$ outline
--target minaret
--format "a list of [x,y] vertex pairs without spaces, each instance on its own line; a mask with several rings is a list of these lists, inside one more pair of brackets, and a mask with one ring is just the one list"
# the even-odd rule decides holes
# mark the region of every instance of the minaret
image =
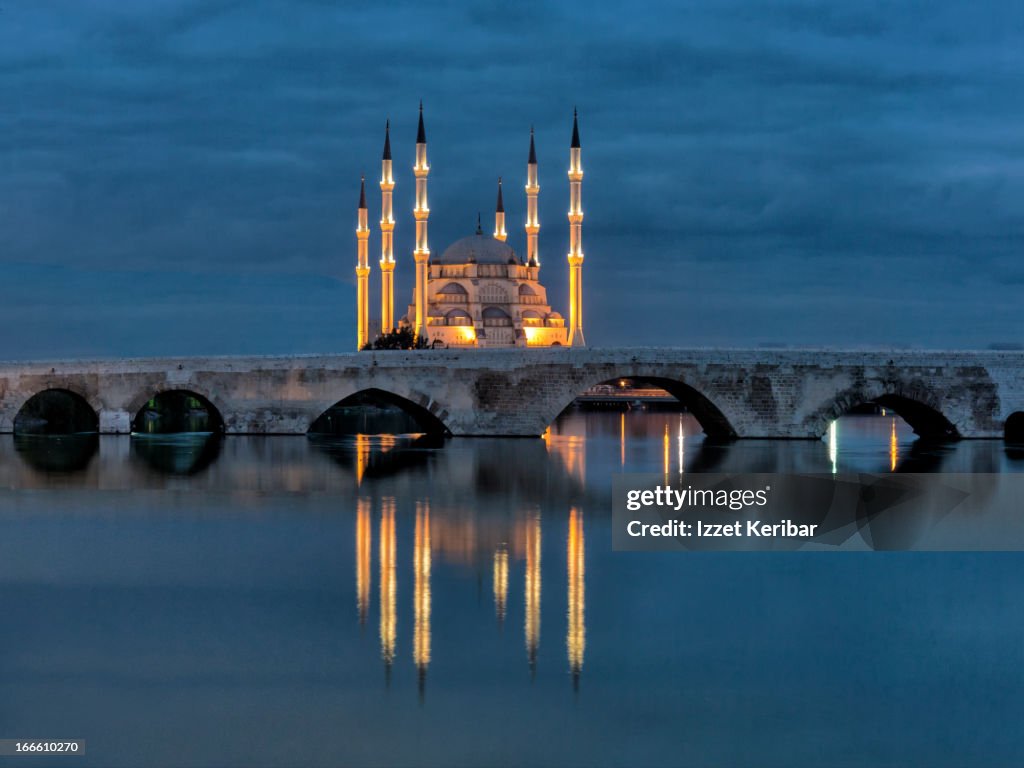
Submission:
[[581,232],[583,216],[581,200],[581,184],[583,176],[577,112],[574,108],[574,120],[572,138],[570,148],[570,167],[568,173],[570,184],[570,208],[568,214],[570,226],[570,246],[568,255],[570,296],[569,346],[585,346],[582,324],[582,290],[581,283],[583,258]]
[[503,242],[507,239],[507,234],[505,230],[505,215],[502,192],[502,181],[499,175],[498,182],[498,187],[495,218],[495,225],[494,238]]
[[427,227],[429,212],[427,193],[427,178],[430,169],[427,160],[427,147],[423,116],[422,100],[420,106],[414,173],[416,181],[416,199],[414,213],[416,224],[416,244],[414,252],[415,266],[415,301],[414,336],[418,338],[426,335],[427,291],[428,265],[430,253],[428,243],[428,232]]
[[360,197],[358,211],[357,239],[358,245],[358,258],[356,270],[357,278],[357,350],[362,349],[369,341],[369,310],[368,279],[370,272],[368,261],[368,239],[370,234],[367,221],[368,215],[365,194],[365,176],[361,180]]
[[537,210],[538,194],[540,189],[538,179],[538,169],[534,143],[534,132],[531,126],[529,157],[528,164],[527,183],[525,189],[527,197],[527,215],[525,228],[527,236],[527,266],[539,266],[539,257],[537,247],[538,235],[540,227]]
[[395,266],[393,244],[394,223],[392,204],[392,195],[395,184],[392,173],[392,162],[389,131],[389,121],[387,121],[382,161],[382,173],[380,182],[382,206],[380,225],[381,233],[381,322],[380,333],[385,334],[394,330],[394,270]]

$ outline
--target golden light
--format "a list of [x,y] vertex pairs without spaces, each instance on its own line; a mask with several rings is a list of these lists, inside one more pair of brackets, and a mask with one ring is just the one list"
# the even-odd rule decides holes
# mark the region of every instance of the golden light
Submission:
[[425,680],[425,674],[431,658],[431,552],[429,503],[425,501],[416,501],[413,568],[414,572],[414,629],[413,652],[414,661],[418,669],[421,689]]
[[365,624],[368,611],[371,582],[371,550],[372,546],[371,499],[362,497],[357,500],[356,533],[356,579],[357,605],[360,625]]
[[379,629],[382,657],[389,671],[395,654],[397,621],[396,614],[396,541],[395,518],[395,497],[384,497],[381,501],[381,511],[379,553],[379,594],[380,610]]
[[670,471],[670,444],[669,427],[667,423],[666,423],[664,431],[663,442],[663,469],[665,477],[667,478]]
[[566,643],[569,666],[576,686],[583,666],[586,640],[585,615],[585,545],[582,512],[573,507],[570,512],[567,546],[567,630]]
[[369,459],[371,448],[371,440],[368,435],[360,434],[356,434],[355,439],[356,467],[355,465],[357,486],[361,485]]
[[529,666],[532,672],[535,668],[541,628],[541,524],[539,511],[527,521],[524,597],[524,636]]
[[495,550],[493,557],[493,590],[496,613],[499,625],[503,623],[506,613],[508,582],[509,555],[506,546],[503,544]]
[[899,454],[896,430],[896,420],[892,418],[889,449],[890,457],[890,471],[894,472],[898,462]]

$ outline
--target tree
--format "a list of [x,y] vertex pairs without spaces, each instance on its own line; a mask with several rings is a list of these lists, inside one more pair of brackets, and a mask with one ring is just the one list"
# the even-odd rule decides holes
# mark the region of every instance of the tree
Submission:
[[371,343],[367,343],[363,348],[364,351],[371,350],[400,350],[427,349],[428,345],[424,337],[415,337],[411,327],[404,326],[381,335]]

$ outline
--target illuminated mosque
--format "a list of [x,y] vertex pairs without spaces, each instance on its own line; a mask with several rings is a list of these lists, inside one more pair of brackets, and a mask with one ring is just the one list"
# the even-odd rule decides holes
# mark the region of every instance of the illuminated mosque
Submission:
[[[527,203],[525,257],[520,257],[506,241],[504,201],[499,176],[493,235],[484,234],[478,215],[476,232],[449,245],[438,257],[432,257],[428,242],[428,178],[427,143],[421,102],[413,172],[415,179],[415,248],[413,252],[415,283],[413,298],[404,316],[394,323],[394,221],[392,203],[395,182],[392,169],[389,123],[386,127],[381,173],[381,313],[379,327],[383,332],[406,327],[435,347],[527,347],[584,346],[581,279],[583,263],[581,185],[583,175],[577,115],[574,111],[568,178],[570,190],[569,221],[569,321],[550,307],[545,287],[539,282],[540,260],[538,249],[538,169],[532,128],[530,139],[525,190]],[[357,330],[359,350],[372,341],[369,305],[368,213],[364,179],[360,192],[357,235]]]

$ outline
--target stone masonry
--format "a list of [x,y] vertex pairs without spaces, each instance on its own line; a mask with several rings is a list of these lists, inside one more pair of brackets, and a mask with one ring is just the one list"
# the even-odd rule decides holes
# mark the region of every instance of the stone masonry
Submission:
[[971,438],[1002,437],[1005,419],[1013,412],[1024,411],[1024,351],[911,351],[751,350],[645,348],[536,349],[393,352],[366,352],[325,356],[166,358],[56,362],[0,363],[0,432],[12,432],[15,417],[28,398],[46,389],[65,389],[80,394],[98,413],[101,433],[125,433],[144,402],[163,390],[187,390],[205,398],[220,412],[228,433],[302,434],[326,408],[360,391],[373,390],[419,417],[424,425],[465,436],[538,436],[578,394],[595,384],[624,377],[643,380],[664,388],[687,404],[710,436],[751,438],[817,438],[824,434],[830,421],[860,403],[877,402],[899,413],[922,435]]

